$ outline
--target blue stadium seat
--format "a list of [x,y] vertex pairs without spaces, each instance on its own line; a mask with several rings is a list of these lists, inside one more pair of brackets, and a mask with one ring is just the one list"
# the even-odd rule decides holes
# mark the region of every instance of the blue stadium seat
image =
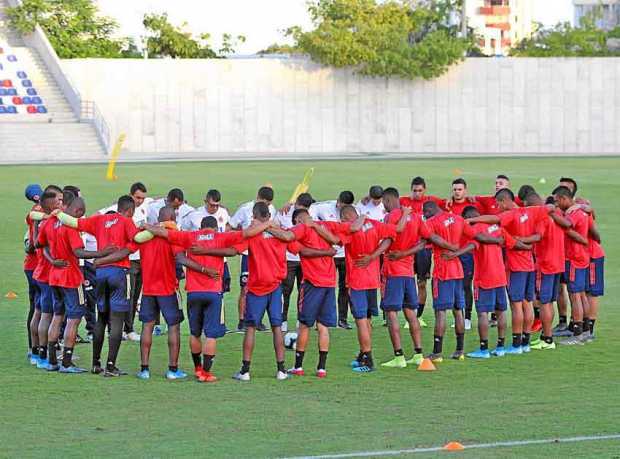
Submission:
[[9,91],[5,88],[0,88],[0,96],[5,96],[9,95],[8,92]]
[[3,70],[3,66],[0,62],[0,70]]
[[41,105],[37,106],[37,111],[42,114],[47,113],[47,110],[45,106]]
[[28,88],[27,90],[27,94],[30,96],[36,96],[38,95],[36,89],[32,88]]
[[0,100],[0,106],[3,105],[3,102],[1,97]]
[[7,109],[7,113],[13,114],[17,114],[17,108],[14,106],[8,106]]
[[22,97],[22,104],[27,105],[31,105],[33,103],[31,97],[25,96],[26,97]]
[[7,90],[7,94],[5,95],[12,96],[17,96],[17,90],[14,88],[10,88],[8,89]]
[[8,55],[7,58],[8,61],[11,62],[15,62],[17,61],[17,57],[14,55]]
[[28,88],[28,87],[32,87],[32,82],[30,80],[26,79],[24,80],[22,80],[22,86]]
[[17,74],[18,78],[23,79],[27,79],[27,74],[23,71],[18,71]]
[[41,98],[37,96],[31,98],[31,103],[35,105],[41,105],[43,103]]
[[7,108],[3,106],[0,106],[0,114],[6,114],[7,112]]

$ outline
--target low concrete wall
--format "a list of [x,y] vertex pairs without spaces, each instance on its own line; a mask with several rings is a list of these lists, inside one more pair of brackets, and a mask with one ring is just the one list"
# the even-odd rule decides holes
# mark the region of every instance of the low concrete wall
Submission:
[[110,126],[113,139],[121,132],[127,133],[126,151],[138,154],[182,153],[209,156],[243,154],[282,155],[377,153],[408,154],[620,154],[620,59],[481,59],[467,59],[442,77],[432,81],[412,81],[364,78],[349,71],[324,68],[304,60],[271,59],[219,60],[63,60],[63,67],[84,98],[96,101]]

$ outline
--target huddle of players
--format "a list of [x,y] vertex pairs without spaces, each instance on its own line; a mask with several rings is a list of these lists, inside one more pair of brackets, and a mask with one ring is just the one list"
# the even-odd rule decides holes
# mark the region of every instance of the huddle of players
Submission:
[[[130,309],[127,275],[129,253],[141,251],[143,286],[140,319],[143,323],[140,379],[150,378],[148,363],[154,324],[161,313],[169,327],[169,380],[187,376],[178,367],[180,324],[184,318],[178,299],[177,263],[185,267],[188,317],[191,331],[190,346],[197,379],[205,383],[217,380],[211,371],[216,352],[216,340],[225,334],[222,312],[224,258],[244,254],[248,274],[246,291],[239,305],[245,331],[241,369],[233,378],[248,382],[256,331],[267,311],[273,335],[278,381],[304,374],[303,363],[309,332],[316,325],[319,337],[319,358],[316,375],[325,378],[330,328],[336,326],[337,247],[343,247],[347,299],[356,323],[360,352],[351,364],[354,372],[373,372],[371,316],[377,315],[377,289],[382,288],[381,306],[386,315],[395,357],[382,365],[396,368],[420,363],[423,358],[419,315],[426,299],[418,297],[414,275],[424,293],[431,252],[433,261],[432,292],[435,321],[433,352],[426,357],[441,362],[447,310],[454,311],[457,349],[450,357],[464,360],[464,323],[466,254],[473,252],[473,282],[481,349],[467,355],[477,359],[553,348],[553,302],[561,298],[561,279],[564,274],[571,303],[572,319],[567,344],[581,344],[592,339],[599,297],[603,292],[603,254],[591,207],[575,200],[576,182],[564,178],[546,204],[531,187],[522,187],[522,197],[513,196],[506,176],[497,176],[495,196],[467,197],[465,180],[453,181],[453,194],[449,201],[426,195],[424,179],[414,178],[410,197],[400,197],[396,188],[371,187],[370,196],[355,208],[352,193],[343,191],[336,202],[316,203],[304,193],[274,221],[273,189],[261,187],[256,200],[241,207],[233,218],[243,231],[218,231],[218,221],[211,216],[202,217],[200,230],[177,231],[178,207],[165,202],[159,208],[157,225],[145,224],[140,231],[132,221],[135,205],[131,196],[120,197],[116,212],[84,218],[85,208],[82,198],[47,187],[29,218],[29,252],[36,246],[38,261],[33,276],[40,293],[30,328],[36,364],[44,369],[73,373],[85,371],[71,364],[75,333],[83,314],[82,279],[77,258],[95,259],[98,317],[93,340],[93,372],[115,377],[123,373],[115,366],[125,315]],[[284,363],[282,287],[291,271],[286,254],[299,256],[302,276],[298,305],[299,328],[294,367],[287,372]],[[405,359],[401,343],[398,312],[403,310],[414,346],[413,358]],[[498,344],[492,354],[488,348],[489,312],[497,314]],[[54,361],[58,325],[67,317],[61,366]],[[538,342],[530,343],[535,301],[540,310],[542,333]],[[512,311],[512,346],[505,346],[507,289]],[[98,251],[84,251],[79,231],[89,233],[96,237]],[[110,329],[107,365],[101,366],[101,352],[106,326]],[[560,303],[560,328],[566,328],[566,315]],[[383,214],[383,220],[368,218]]]

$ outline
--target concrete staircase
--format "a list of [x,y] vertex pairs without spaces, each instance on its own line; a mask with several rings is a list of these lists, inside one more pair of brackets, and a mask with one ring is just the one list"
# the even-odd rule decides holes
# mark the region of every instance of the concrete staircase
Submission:
[[48,111],[44,114],[28,114],[24,113],[0,115],[0,163],[58,162],[99,161],[105,159],[105,151],[92,124],[80,121],[71,108],[58,85],[35,49],[27,47],[19,34],[9,28],[4,9],[8,7],[6,0],[0,0],[0,45],[4,50],[4,55],[13,54],[18,58],[14,65],[5,65],[4,73],[13,72],[17,68],[27,73]]

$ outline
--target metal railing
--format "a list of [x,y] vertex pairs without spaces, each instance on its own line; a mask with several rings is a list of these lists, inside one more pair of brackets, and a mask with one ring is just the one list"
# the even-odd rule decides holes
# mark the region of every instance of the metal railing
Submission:
[[100,142],[101,142],[104,147],[106,155],[110,153],[111,143],[111,138],[110,129],[106,121],[98,107],[94,101],[87,101],[81,100],[80,122],[87,122],[93,125],[95,129]]

